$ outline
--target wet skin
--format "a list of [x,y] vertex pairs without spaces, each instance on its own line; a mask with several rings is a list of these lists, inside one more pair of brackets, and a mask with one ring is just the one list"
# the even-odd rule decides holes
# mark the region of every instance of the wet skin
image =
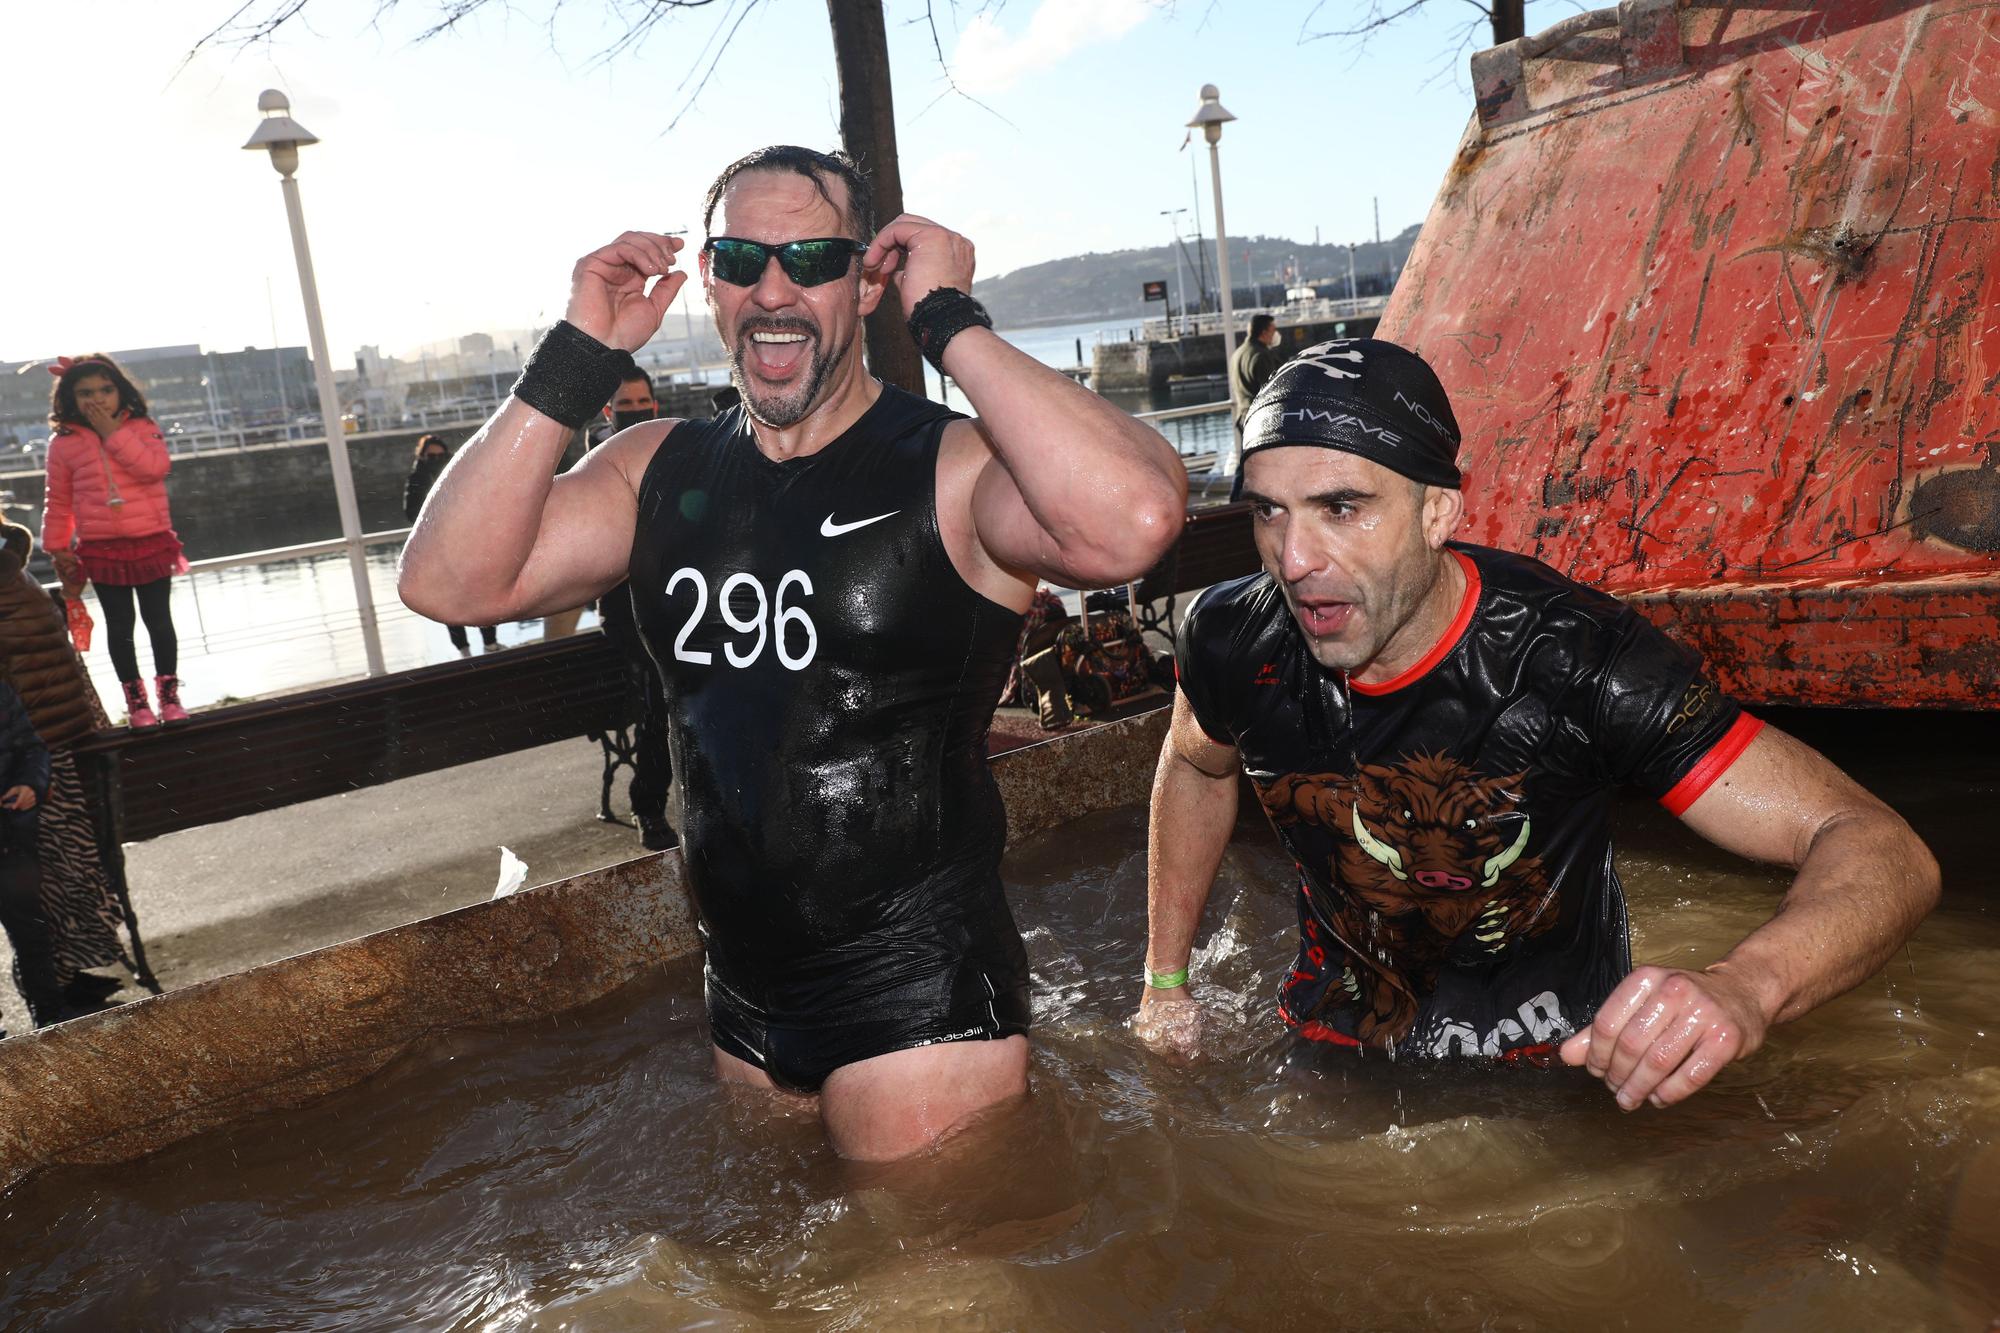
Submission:
[[[730,351],[733,377],[753,416],[764,424],[783,430],[800,425],[838,395],[862,400],[841,405],[865,407],[874,397],[872,380],[865,382],[857,329],[883,298],[883,282],[865,276],[857,255],[846,277],[804,288],[789,280],[774,254],[754,284],[743,287],[714,278],[706,251],[700,255],[700,269],[711,314]],[[724,191],[712,223],[712,233],[778,246],[793,240],[849,234],[843,208],[826,201],[806,178],[783,172],[749,171],[737,176]],[[828,190],[844,205],[844,186],[832,181]]]
[[1421,659],[1449,625],[1464,590],[1463,574],[1443,549],[1462,512],[1458,491],[1419,485],[1373,462],[1339,450],[1302,446],[1257,450],[1246,459],[1244,497],[1253,505],[1253,534],[1262,565],[1278,584],[1318,663],[1368,683],[1390,679]]

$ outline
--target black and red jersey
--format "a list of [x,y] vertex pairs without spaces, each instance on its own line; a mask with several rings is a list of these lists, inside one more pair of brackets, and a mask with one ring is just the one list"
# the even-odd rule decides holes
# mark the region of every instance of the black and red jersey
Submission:
[[1301,871],[1300,958],[1280,988],[1280,1017],[1306,1037],[1415,1055],[1533,1056],[1586,1023],[1631,965],[1624,902],[1613,861],[1609,811],[1615,791],[1629,783],[1681,814],[1740,754],[1761,726],[1714,686],[1697,657],[1613,598],[1576,584],[1529,557],[1454,543],[1468,586],[1447,633],[1419,663],[1392,680],[1367,686],[1318,665],[1274,581],[1265,574],[1212,587],[1190,607],[1179,634],[1180,685],[1204,731],[1237,750],[1271,821]]

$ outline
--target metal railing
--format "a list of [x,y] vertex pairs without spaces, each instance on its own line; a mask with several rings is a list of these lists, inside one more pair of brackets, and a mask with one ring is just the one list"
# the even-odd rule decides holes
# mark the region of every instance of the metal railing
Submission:
[[[343,538],[333,539],[246,552],[189,562],[189,573],[195,573],[300,560],[322,555],[344,553],[348,545]],[[360,539],[363,547],[399,544],[407,538],[412,528],[405,527],[364,534]]]
[[[1274,316],[1282,327],[1298,324],[1320,323],[1379,316],[1386,307],[1387,296],[1352,299],[1321,299],[1278,306],[1239,309],[1234,312],[1238,329],[1245,328],[1253,315],[1266,314]],[[1146,341],[1167,341],[1181,337],[1219,335],[1224,331],[1224,318],[1220,313],[1211,312],[1173,318],[1159,317],[1146,319],[1140,327]]]
[[1152,422],[1177,420],[1232,410],[1232,404],[1227,400],[1132,414],[1138,420]]

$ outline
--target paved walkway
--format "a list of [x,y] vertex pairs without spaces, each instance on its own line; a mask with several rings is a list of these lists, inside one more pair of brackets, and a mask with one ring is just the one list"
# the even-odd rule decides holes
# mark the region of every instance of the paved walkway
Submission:
[[[137,843],[126,847],[128,879],[151,965],[163,985],[171,989],[484,900],[493,894],[504,844],[527,864],[530,887],[644,854],[635,830],[596,819],[601,761],[596,743],[578,739]],[[26,1012],[12,984],[0,984],[0,1025],[12,1034],[27,1030]],[[627,817],[622,773],[613,794],[613,811]],[[0,976],[12,954],[0,938]],[[137,998],[144,993],[129,987],[120,998]]]

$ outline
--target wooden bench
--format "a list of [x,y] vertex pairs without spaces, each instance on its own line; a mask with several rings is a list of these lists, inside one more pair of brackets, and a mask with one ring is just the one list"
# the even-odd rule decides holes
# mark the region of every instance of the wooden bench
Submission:
[[587,632],[554,641],[198,713],[182,724],[139,731],[120,728],[92,736],[73,747],[83,776],[96,795],[98,842],[126,914],[142,984],[155,989],[129,905],[121,843],[141,840],[576,737],[605,741],[607,793],[616,755],[629,755],[638,702],[625,661],[599,633]]

